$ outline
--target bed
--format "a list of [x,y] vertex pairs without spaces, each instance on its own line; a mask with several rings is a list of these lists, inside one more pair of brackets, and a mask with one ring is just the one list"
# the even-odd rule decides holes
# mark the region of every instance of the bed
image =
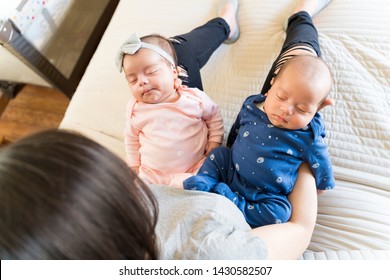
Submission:
[[[328,133],[327,140],[337,183],[336,188],[319,197],[318,217],[312,241],[301,259],[390,259],[390,28],[390,2],[386,0],[334,0],[329,6],[313,19],[318,31],[324,59],[330,66],[335,82],[330,96],[337,100],[335,106],[325,108],[322,112]],[[104,145],[124,159],[123,135],[125,106],[130,97],[125,80],[115,67],[114,57],[118,47],[129,34],[136,31],[140,34],[158,33],[168,36],[184,33],[216,16],[216,0],[186,1],[179,0],[161,1],[146,0],[142,1],[121,0],[103,37],[72,99],[61,124],[61,128],[76,130]],[[284,26],[287,16],[297,1],[293,0],[277,0],[271,1],[241,0],[239,9],[240,39],[234,44],[221,46],[202,70],[202,77],[205,91],[220,105],[225,124],[225,139],[245,97],[260,91],[268,70],[280,49],[285,35]]]

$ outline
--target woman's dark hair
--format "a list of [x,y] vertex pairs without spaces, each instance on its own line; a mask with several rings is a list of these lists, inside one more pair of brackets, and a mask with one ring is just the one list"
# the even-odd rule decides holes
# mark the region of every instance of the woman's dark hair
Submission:
[[157,219],[157,204],[151,192],[121,159],[99,144],[81,135],[61,130],[48,130],[9,144],[0,150],[0,259],[158,259],[158,251],[155,238],[155,227]]

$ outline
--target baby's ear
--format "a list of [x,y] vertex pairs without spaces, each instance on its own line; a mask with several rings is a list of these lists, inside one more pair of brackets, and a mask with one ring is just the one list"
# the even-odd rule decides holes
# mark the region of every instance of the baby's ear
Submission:
[[179,73],[179,71],[178,67],[176,67],[172,66],[172,71],[175,77],[178,77]]
[[326,107],[327,106],[333,106],[335,104],[335,100],[331,98],[325,98],[321,104],[320,105],[317,111],[319,111]]
[[182,80],[180,78],[176,77],[174,80],[174,89],[177,90],[182,84]]
[[181,68],[179,67],[175,67],[177,68],[173,68],[174,78],[174,89],[176,90],[182,85],[182,81],[179,77],[178,78],[179,74]]

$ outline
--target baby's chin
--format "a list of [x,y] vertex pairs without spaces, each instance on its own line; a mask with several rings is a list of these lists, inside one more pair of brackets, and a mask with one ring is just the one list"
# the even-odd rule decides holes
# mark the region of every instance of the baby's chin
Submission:
[[286,127],[287,123],[286,123],[281,120],[277,119],[277,117],[272,116],[270,117],[269,115],[269,120],[272,126],[285,129],[289,129],[287,128]]
[[270,121],[272,125],[278,128],[288,130],[297,130],[303,128],[301,127],[294,127],[292,126],[288,123],[274,122]]
[[142,96],[142,102],[150,104],[154,104],[159,103],[161,95],[158,91],[152,90],[146,93]]

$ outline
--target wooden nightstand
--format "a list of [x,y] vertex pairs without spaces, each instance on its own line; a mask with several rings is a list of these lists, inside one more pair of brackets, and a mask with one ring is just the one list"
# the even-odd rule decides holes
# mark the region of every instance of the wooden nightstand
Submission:
[[5,109],[9,101],[9,98],[4,94],[0,91],[0,118]]
[[10,143],[4,136],[0,136],[0,147],[4,146],[5,145]]
[[[62,0],[42,1],[21,0],[18,6],[0,28],[0,46],[5,54],[13,56],[29,69],[32,74],[37,75],[31,79],[38,85],[49,85],[59,90],[68,96],[72,96],[114,12],[119,0],[101,0],[97,1],[81,0]],[[15,71],[15,77],[8,77],[12,70],[18,69],[16,63],[12,64],[0,61],[0,81],[7,81],[13,83],[33,83],[29,77],[19,71]],[[31,7],[33,5],[47,5],[39,8]],[[31,21],[24,22],[27,18]]]

